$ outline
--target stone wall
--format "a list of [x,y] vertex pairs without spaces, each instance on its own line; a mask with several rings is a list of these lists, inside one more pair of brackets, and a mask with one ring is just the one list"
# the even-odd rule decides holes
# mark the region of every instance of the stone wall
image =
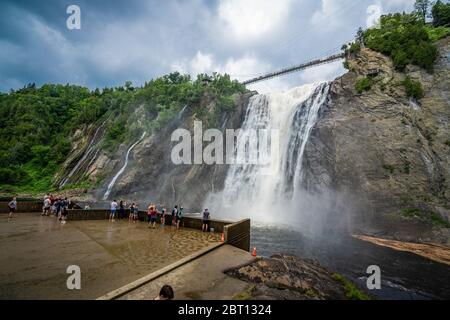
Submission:
[[[67,220],[101,220],[109,218],[110,210],[102,209],[91,209],[87,210],[81,209],[74,209],[69,211]],[[202,219],[198,217],[184,216],[182,225],[183,227],[201,230],[202,226]],[[231,222],[219,220],[211,220],[210,224],[210,228],[214,229],[214,232],[219,233],[224,232],[224,227],[233,223]],[[147,221],[147,211],[139,211],[138,215],[140,221]],[[167,214],[165,224],[170,226],[172,223],[172,216]],[[125,219],[128,219],[129,214],[129,210],[125,210]],[[156,222],[160,223],[161,216],[159,214]],[[116,211],[116,218],[118,218],[119,211]]]
[[225,241],[229,244],[246,251],[250,251],[250,219],[245,219],[238,222],[231,224],[226,225],[224,228]]
[[[29,212],[41,212],[42,210],[43,202],[41,201],[18,201],[17,204],[17,208],[16,212],[18,213]],[[7,213],[9,212],[8,203],[11,201],[1,201],[0,204],[0,213]]]

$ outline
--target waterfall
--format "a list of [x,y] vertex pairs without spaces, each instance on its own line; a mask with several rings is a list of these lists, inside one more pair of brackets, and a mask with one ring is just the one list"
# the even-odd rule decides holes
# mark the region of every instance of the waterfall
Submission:
[[183,115],[185,110],[186,110],[187,106],[187,103],[178,114],[177,119],[181,119],[182,115]]
[[146,134],[146,132],[144,132],[140,138],[133,144],[130,146],[126,153],[124,165],[123,165],[113,178],[109,184],[105,193],[103,197],[103,200],[107,200],[108,197],[111,191],[114,186],[116,181],[120,175],[124,172],[128,164],[129,156],[130,153],[137,144],[142,141],[142,140]]
[[[250,217],[257,220],[273,220],[280,216],[284,211],[296,210],[302,198],[303,160],[306,145],[311,132],[318,119],[320,108],[326,103],[329,89],[329,83],[322,83],[301,86],[282,93],[273,93],[265,95],[255,95],[250,99],[242,129],[256,129],[278,130],[278,156],[266,166],[255,164],[234,164],[230,166],[224,185],[222,192],[209,194],[204,205],[222,217],[233,218]],[[245,139],[240,139],[240,135],[237,136],[236,150],[240,148],[240,143],[246,143]]]

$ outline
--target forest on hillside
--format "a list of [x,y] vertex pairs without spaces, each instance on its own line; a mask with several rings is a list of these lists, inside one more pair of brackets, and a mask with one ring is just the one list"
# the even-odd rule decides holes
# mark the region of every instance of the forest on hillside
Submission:
[[232,81],[228,75],[214,74],[210,76],[201,73],[194,81],[190,76],[175,72],[150,81],[137,88],[127,81],[124,86],[92,90],[76,85],[45,84],[38,88],[33,82],[18,90],[0,94],[0,175],[0,190],[7,192],[47,192],[53,184],[52,178],[71,150],[71,142],[70,138],[77,129],[91,125],[97,126],[108,117],[106,134],[103,143],[106,149],[113,150],[119,144],[136,138],[140,133],[136,125],[130,122],[130,117],[137,106],[143,106],[147,117],[153,120],[143,125],[149,130],[157,130],[173,117],[185,106],[192,107],[195,114],[200,118],[205,117],[205,111],[199,108],[201,98],[206,94],[213,97],[217,111],[232,111],[234,106],[233,94],[244,92],[246,88],[236,81]]

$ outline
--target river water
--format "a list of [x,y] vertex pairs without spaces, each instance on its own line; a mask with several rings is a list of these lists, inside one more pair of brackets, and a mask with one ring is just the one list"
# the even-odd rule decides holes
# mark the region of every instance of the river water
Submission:
[[399,251],[379,246],[338,233],[325,235],[320,237],[309,237],[287,226],[274,225],[252,222],[251,237],[251,248],[256,247],[258,255],[269,257],[273,254],[278,253],[292,254],[300,257],[314,259],[332,271],[343,274],[352,280],[362,289],[367,290],[366,284],[367,276],[366,270],[369,265],[378,265],[381,270],[381,290],[370,290],[368,293],[381,299],[450,299],[450,267],[419,256],[412,253]]

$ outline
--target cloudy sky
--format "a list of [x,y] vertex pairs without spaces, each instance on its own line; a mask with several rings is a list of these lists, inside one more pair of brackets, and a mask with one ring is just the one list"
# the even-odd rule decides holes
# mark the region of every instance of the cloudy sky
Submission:
[[[46,83],[67,83],[83,85],[91,88],[121,85],[129,79],[136,85],[155,77],[174,71],[189,73],[193,75],[203,72],[226,72],[236,79],[243,80],[271,71],[337,52],[342,44],[351,41],[359,26],[370,25],[379,13],[398,11],[411,11],[414,0],[179,0],[134,0],[114,1],[98,0],[80,1],[52,0],[40,1],[0,0],[0,92],[19,88],[32,81],[39,85]],[[253,88],[263,91],[283,89],[306,83],[332,79],[343,72],[342,63],[337,62],[262,83]],[[81,10],[81,30],[69,30],[65,23],[69,16],[66,12],[68,5],[78,5]]]

